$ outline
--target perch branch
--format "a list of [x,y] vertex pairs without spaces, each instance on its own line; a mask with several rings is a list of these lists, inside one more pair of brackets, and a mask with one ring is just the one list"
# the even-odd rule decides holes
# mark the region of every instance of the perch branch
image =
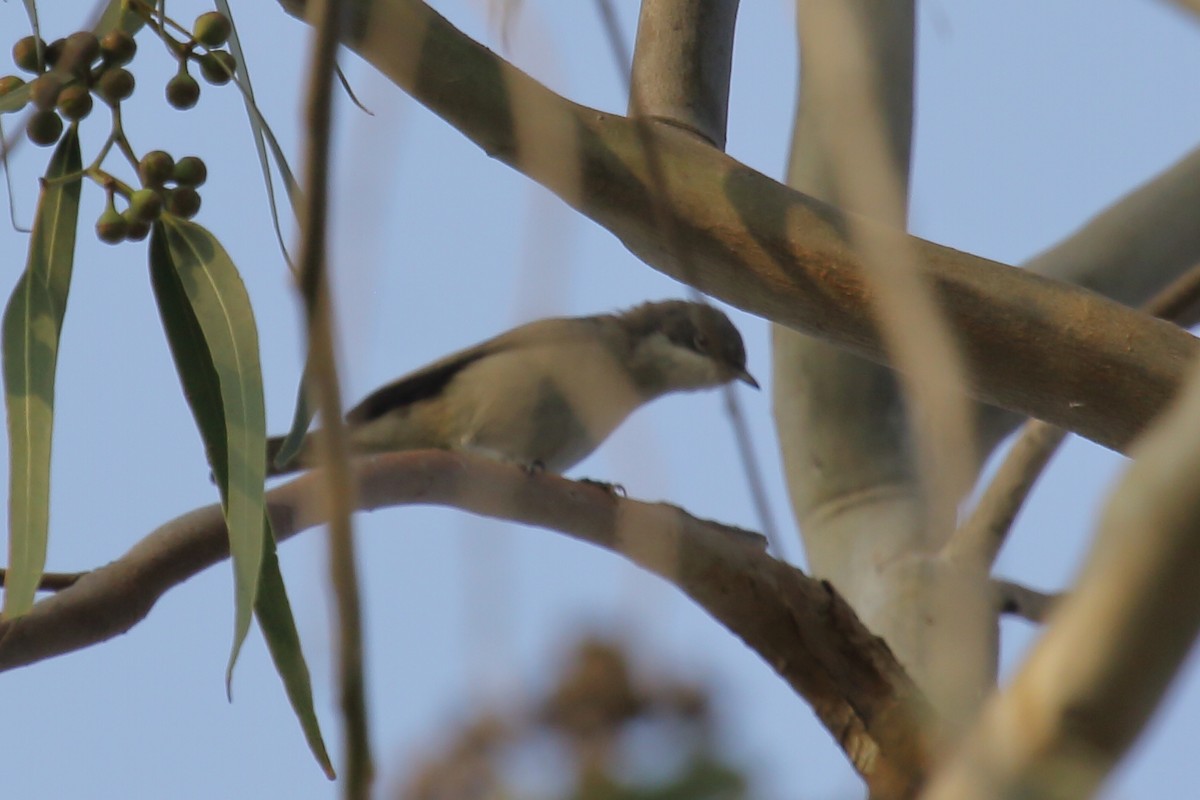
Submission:
[[[601,488],[551,475],[530,476],[518,468],[481,458],[438,451],[420,451],[379,456],[355,462],[360,511],[405,504],[438,504],[551,529],[610,550],[672,582],[750,646],[808,702],[872,788],[887,796],[909,796],[923,780],[931,760],[936,723],[924,700],[882,640],[870,634],[834,589],[767,555],[758,535],[692,517],[677,507],[618,498]],[[194,510],[160,527],[116,561],[83,575],[74,585],[38,602],[27,616],[0,622],[0,670],[11,669],[96,644],[132,629],[167,590],[228,556],[226,533],[218,505]],[[328,521],[318,474],[312,472],[268,492],[267,498],[276,537],[281,540]]]

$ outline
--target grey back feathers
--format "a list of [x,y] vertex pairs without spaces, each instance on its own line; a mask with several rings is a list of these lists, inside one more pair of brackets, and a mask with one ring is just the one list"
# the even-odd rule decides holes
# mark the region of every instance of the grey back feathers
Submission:
[[[724,314],[711,306],[679,300],[644,304],[619,314],[546,319],[524,325],[433,363],[374,391],[346,414],[351,445],[359,454],[429,447],[475,451],[528,466],[539,465],[554,473],[566,470],[585,457],[637,407],[664,393],[713,387],[735,379],[757,386],[745,368],[746,353],[740,334]],[[276,471],[288,472],[308,462],[309,454],[302,451],[300,463]],[[273,439],[268,448],[277,451],[279,439]]]

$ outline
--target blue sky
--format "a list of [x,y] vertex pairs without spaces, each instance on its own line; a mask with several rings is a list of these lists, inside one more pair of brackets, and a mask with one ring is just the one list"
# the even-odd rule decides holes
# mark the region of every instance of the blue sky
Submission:
[[[757,797],[854,798],[857,780],[807,707],[748,649],[668,586],[609,555],[559,536],[444,510],[411,508],[359,516],[372,723],[382,786],[433,744],[428,736],[479,705],[536,690],[580,630],[619,632],[637,646],[648,665],[715,684],[731,756],[762,777]],[[1095,212],[1182,156],[1200,137],[1200,28],[1168,3],[1142,0],[981,3],[944,0],[922,4],[912,228],[920,236],[1012,264],[1024,260],[1071,232]],[[345,70],[372,117],[341,102],[337,124],[333,244],[345,397],[350,401],[411,368],[535,316],[600,312],[685,293],[682,287],[638,262],[614,238],[486,155],[349,55]],[[12,796],[336,796],[309,756],[256,633],[236,669],[233,704],[224,700],[223,672],[232,628],[231,570],[220,565],[171,592],[138,628],[110,643],[0,676],[5,787]],[[82,235],[60,361],[49,567],[79,570],[112,560],[160,523],[215,498],[197,436],[177,384],[148,287],[144,244],[108,247]],[[257,309],[271,428],[287,427],[301,359],[296,299],[274,243],[258,166],[236,91],[206,87],[198,108],[183,114],[159,100],[172,67],[144,36],[125,124],[135,147],[207,156],[210,175],[198,221],[215,231],[242,270]],[[668,397],[640,412],[573,474],[622,482],[632,497],[670,500],[703,517],[756,527],[719,394]],[[783,172],[795,83],[794,26],[787,0],[744,2],[738,24],[728,150],[771,176]],[[1062,587],[1076,567],[1097,512],[1097,499],[1120,472],[1123,460],[1087,443],[1071,442],[1039,488],[1000,563],[1002,573],[1045,589]],[[576,101],[621,113],[624,93],[592,3],[525,0],[507,54],[519,64]],[[263,109],[289,153],[296,153],[305,29],[268,2],[234,4]],[[1110,796],[1187,796],[1200,790],[1190,759],[1200,687],[1191,670],[1110,788]],[[283,568],[308,653],[328,739],[335,740],[323,539],[313,531],[281,548]],[[779,525],[791,532],[765,392],[742,394]],[[28,224],[46,151],[23,147],[13,164],[17,219]],[[483,0],[434,3],[461,28],[501,50]],[[767,324],[736,311],[757,377],[770,381]],[[52,35],[65,35],[87,16],[90,2],[43,3],[43,23]],[[23,264],[26,237],[4,226],[0,235],[10,284]],[[1005,662],[1012,665],[1037,631],[1017,621],[1005,624]],[[24,33],[21,3],[0,5],[0,30]],[[89,223],[100,213],[101,191],[88,187],[81,216]],[[102,121],[84,130],[85,160],[103,138]],[[615,2],[631,40],[637,4]],[[206,7],[174,1],[171,13],[186,21]]]

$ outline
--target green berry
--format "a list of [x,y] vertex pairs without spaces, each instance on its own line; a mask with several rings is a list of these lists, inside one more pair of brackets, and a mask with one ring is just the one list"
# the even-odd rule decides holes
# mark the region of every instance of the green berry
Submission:
[[53,110],[43,109],[33,113],[28,121],[26,129],[27,137],[35,144],[42,146],[48,146],[57,142],[63,131],[63,121]]
[[53,41],[46,47],[45,54],[45,60],[48,67],[52,68],[57,66],[66,46],[66,39],[60,38]]
[[207,176],[207,169],[203,160],[195,156],[187,156],[182,158],[175,164],[172,177],[179,186],[199,187],[205,183]]
[[196,18],[193,28],[193,39],[209,48],[219,47],[225,44],[232,32],[232,26],[229,18],[219,12],[214,11],[205,13]]
[[18,89],[25,85],[25,81],[18,76],[12,75],[0,77],[0,97]]
[[199,56],[198,60],[202,75],[207,82],[216,85],[223,85],[228,83],[234,75],[236,67],[236,60],[233,55],[225,51],[218,50]]
[[46,73],[37,77],[31,82],[30,91],[30,97],[36,108],[43,110],[53,109],[57,104],[59,95],[64,88],[64,79],[56,73]]
[[[31,35],[20,39],[13,45],[12,54],[15,65],[23,71],[36,74],[40,72],[37,54],[39,40]],[[44,42],[40,42],[44,58],[46,46]]]
[[187,219],[194,217],[198,212],[201,205],[201,198],[194,188],[184,186],[177,188],[170,193],[166,205],[166,210],[175,215]]
[[126,212],[125,218],[128,226],[125,238],[130,241],[140,241],[144,239],[149,235],[152,225],[151,223],[142,221],[132,220],[128,219],[128,212]]
[[95,226],[97,236],[101,241],[111,244],[117,244],[125,239],[129,230],[129,223],[121,213],[117,212],[110,197],[107,205],[104,211],[98,219]]
[[166,84],[166,96],[168,103],[178,110],[189,110],[197,104],[200,93],[199,83],[187,71],[181,71]]
[[96,35],[88,31],[77,31],[66,38],[62,53],[56,66],[61,70],[78,75],[88,74],[91,66],[100,55],[100,45]]
[[163,203],[161,195],[157,190],[150,188],[144,188],[134,192],[131,196],[126,214],[130,221],[150,223],[159,218],[163,209]]
[[145,187],[160,187],[173,176],[174,160],[170,154],[160,150],[156,150],[145,153],[138,165],[139,178]]
[[73,83],[62,90],[58,96],[57,105],[63,116],[70,120],[75,121],[85,118],[91,111],[93,107],[93,101],[90,92],[86,86],[80,83]]
[[133,93],[135,86],[134,76],[127,70],[123,68],[108,68],[101,74],[97,83],[97,90],[102,99],[111,105],[115,105],[128,98]]
[[136,53],[137,49],[136,41],[130,34],[120,30],[113,30],[106,34],[100,41],[101,52],[106,64],[117,66],[122,66],[130,62]]

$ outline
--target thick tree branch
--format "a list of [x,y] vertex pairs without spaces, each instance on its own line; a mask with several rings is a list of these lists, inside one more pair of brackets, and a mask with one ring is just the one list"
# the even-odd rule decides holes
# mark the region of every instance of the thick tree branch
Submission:
[[[619,553],[640,566],[671,581],[760,654],[788,683],[806,698],[870,785],[890,796],[903,796],[920,782],[930,762],[932,719],[925,703],[883,641],[871,634],[832,588],[767,555],[758,535],[694,518],[675,506],[619,499],[602,488],[549,475],[530,476],[518,468],[477,457],[438,451],[422,451],[381,456],[356,462],[360,510],[407,504],[438,504],[552,529]],[[187,513],[150,534],[121,558],[82,576],[75,584],[36,604],[28,615],[0,623],[0,670],[11,669],[102,642],[134,627],[167,590],[228,556],[227,535],[218,505]],[[310,473],[267,493],[276,538],[282,540],[327,521],[317,474]]]
[[629,115],[640,113],[689,130],[723,151],[725,145],[734,32],[739,0],[642,0],[632,71],[632,91]]
[[[653,212],[655,190],[635,127],[628,119],[579,106],[555,94],[465,36],[424,4],[415,0],[378,0],[348,33],[347,43],[404,89],[497,158],[517,168],[608,229],[649,264],[730,303],[803,332],[810,332],[882,363],[887,359],[871,320],[872,290],[864,281],[859,257],[847,244],[848,215],[775,182],[670,126],[660,126],[655,136],[667,178],[668,208],[690,245],[687,265],[664,243]],[[926,280],[935,287],[967,356],[973,392],[983,400],[1065,427],[1121,451],[1178,389],[1183,365],[1200,351],[1191,335],[1085,291],[909,236]],[[513,95],[521,95],[520,113],[557,131],[574,130],[580,161],[575,182],[537,158],[524,159],[515,132]],[[528,147],[529,125],[522,128]]]
[[[1088,288],[1131,307],[1137,307],[1191,267],[1200,262],[1200,226],[1195,225],[1194,210],[1200,202],[1200,149],[1196,149],[1099,212],[1077,231],[1023,265],[1026,270]],[[984,406],[980,412],[982,450],[988,453],[1025,420],[1023,416],[992,406]],[[1186,328],[1194,325],[1200,305],[1191,294],[1192,307],[1182,308],[1175,304],[1163,316]]]
[[[990,572],[1018,514],[1035,484],[1066,436],[1066,431],[1038,420],[1030,420],[1024,424],[1015,441],[975,507],[943,550],[944,557],[952,561],[971,562]],[[1200,301],[1200,265],[1196,265],[1159,291],[1141,306],[1144,312],[1186,327],[1196,324]]]
[[1187,390],[1137,446],[1134,460],[1109,499],[1090,554],[1076,585],[1056,608],[1045,633],[1011,685],[988,703],[977,727],[952,764],[939,775],[928,798],[1091,797],[1148,722],[1200,632],[1200,585],[1195,574],[1200,558],[1200,498],[1194,479],[1200,471],[1200,373],[1194,370]]

